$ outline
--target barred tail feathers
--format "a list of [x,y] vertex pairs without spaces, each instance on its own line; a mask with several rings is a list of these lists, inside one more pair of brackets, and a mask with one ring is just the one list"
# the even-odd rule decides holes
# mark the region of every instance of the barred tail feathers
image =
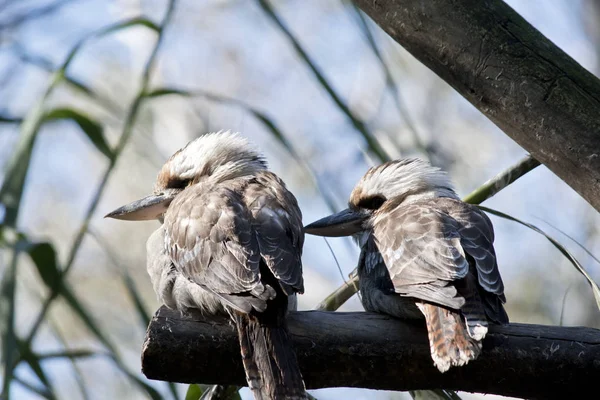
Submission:
[[259,315],[236,313],[234,317],[238,333],[242,358],[248,384],[256,400],[302,400],[307,399],[304,383],[286,327],[262,322]]
[[452,366],[461,366],[478,357],[481,351],[481,341],[476,340],[470,336],[463,317],[457,312],[431,304],[417,301],[416,305],[425,316],[427,327],[431,354],[434,364],[441,372],[445,372]]

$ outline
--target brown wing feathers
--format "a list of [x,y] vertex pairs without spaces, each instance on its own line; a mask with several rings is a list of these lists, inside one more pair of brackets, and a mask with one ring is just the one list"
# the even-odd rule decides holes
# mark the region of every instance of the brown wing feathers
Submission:
[[505,301],[502,282],[497,266],[493,245],[493,228],[486,216],[474,207],[451,198],[436,198],[399,206],[392,204],[390,208],[381,207],[373,227],[377,245],[383,257],[396,293],[417,299],[417,306],[426,318],[433,360],[442,372],[454,365],[462,365],[478,356],[481,348],[481,341],[487,333],[488,320],[499,323],[509,322],[502,305]]
[[[303,235],[300,211],[295,200],[278,178],[266,171],[253,178],[246,177],[211,186],[199,183],[188,188],[173,201],[165,216],[166,245],[177,269],[189,279],[217,296],[236,324],[247,381],[256,399],[305,399],[306,395],[302,378],[287,332],[285,317],[288,303],[287,296],[303,290],[301,255]],[[272,192],[280,192],[294,201],[282,202]]]

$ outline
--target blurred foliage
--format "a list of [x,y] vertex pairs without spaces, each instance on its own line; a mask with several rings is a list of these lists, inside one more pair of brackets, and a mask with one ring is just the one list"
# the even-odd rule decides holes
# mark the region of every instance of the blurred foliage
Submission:
[[[486,212],[518,223],[546,237],[572,264],[585,278],[589,283],[596,302],[597,307],[600,309],[600,289],[593,279],[573,254],[566,249],[566,247],[561,244],[555,239],[536,226],[496,210],[481,206],[479,208]],[[590,254],[588,249],[583,249]],[[592,257],[597,260],[596,257]]]
[[[9,307],[0,314],[0,319],[7,322],[2,333],[4,373],[2,397],[8,399],[15,369],[22,360],[28,364],[45,387],[37,393],[49,398],[55,398],[54,391],[39,362],[40,356],[32,350],[31,345],[52,303],[59,297],[63,298],[91,332],[109,351],[108,356],[121,371],[153,399],[162,399],[161,394],[125,366],[115,346],[108,338],[74,293],[67,282],[66,277],[73,264],[77,252],[88,229],[89,223],[115,164],[131,133],[140,106],[145,97],[151,71],[161,42],[163,29],[168,24],[175,5],[174,0],[169,5],[160,27],[147,19],[136,18],[109,26],[80,40],[66,58],[63,64],[54,74],[50,84],[38,103],[29,113],[22,123],[19,143],[7,167],[6,177],[0,190],[0,202],[6,211],[2,226],[2,244],[14,251],[10,269],[2,278],[2,295]],[[63,268],[59,267],[52,243],[31,243],[23,234],[18,234],[19,240],[13,243],[6,241],[7,230],[16,228],[18,213],[35,140],[43,124],[58,119],[66,119],[74,121],[101,153],[109,159],[109,165],[90,205],[87,214],[71,249],[69,259]],[[131,106],[123,132],[116,148],[111,151],[103,134],[102,124],[78,110],[63,108],[43,111],[49,96],[65,79],[69,66],[83,46],[92,38],[97,38],[136,26],[143,26],[156,32],[158,36],[154,49],[146,65],[142,78],[141,90]],[[28,253],[50,293],[25,340],[17,338],[14,327],[15,288],[17,261],[22,252]],[[73,359],[72,354],[64,356]],[[177,398],[175,390],[172,395]]]
[[[0,245],[9,254],[8,267],[3,269],[0,286],[0,335],[2,342],[2,367],[4,371],[1,398],[8,399],[14,383],[44,399],[57,399],[56,389],[48,374],[49,363],[58,359],[70,360],[81,398],[87,399],[91,396],[78,368],[77,360],[92,358],[105,358],[145,396],[153,399],[172,398],[176,399],[239,398],[238,388],[200,385],[189,385],[184,397],[174,384],[166,383],[166,395],[128,367],[121,352],[104,325],[94,317],[68,278],[85,237],[91,236],[110,260],[134,307],[138,325],[146,327],[150,319],[150,313],[126,266],[112,250],[110,243],[89,225],[118,162],[138,123],[145,103],[166,96],[178,96],[184,98],[202,98],[211,102],[239,107],[258,121],[275,142],[282,146],[299,166],[304,169],[330,209],[336,210],[335,201],[306,158],[296,149],[283,129],[265,112],[243,101],[202,90],[169,87],[151,88],[150,81],[151,72],[156,66],[165,31],[173,22],[172,18],[178,2],[170,0],[159,24],[143,17],[134,17],[97,30],[79,40],[56,69],[51,62],[38,57],[23,58],[53,72],[45,90],[23,118],[4,115],[0,116],[0,123],[19,124],[20,134],[4,170],[4,178],[0,192],[0,200],[4,213],[0,231]],[[108,163],[98,183],[68,252],[67,260],[63,264],[57,255],[57,243],[30,238],[19,230],[18,221],[36,140],[43,127],[59,120],[72,122]],[[91,42],[133,28],[142,28],[156,34],[156,41],[139,77],[139,89],[125,113],[125,120],[116,144],[112,146],[106,134],[106,122],[96,117],[83,107],[54,106],[51,97],[57,89],[67,87],[114,113],[119,109],[100,94],[69,74],[69,67]],[[297,37],[292,33],[271,2],[264,0],[257,0],[256,4],[267,19],[280,31],[319,86],[364,140],[366,151],[378,162],[386,161],[390,157],[366,122],[357,116],[321,70]],[[435,158],[433,147],[422,139],[397,91],[398,84],[384,58],[372,30],[374,26],[352,3],[343,2],[347,11],[355,20],[380,64],[395,105],[411,132],[413,147],[424,157]],[[20,334],[15,323],[15,313],[19,305],[17,301],[18,271],[22,258],[28,258],[46,289],[41,308],[34,318],[27,334]],[[69,349],[56,324],[49,316],[49,308],[60,301],[67,305],[71,313],[84,324],[98,347]],[[508,186],[521,176],[538,166],[538,162],[528,157],[484,184],[464,199],[470,203],[479,204]],[[514,221],[544,235],[586,277],[600,308],[600,290],[580,263],[564,246],[537,227],[501,212],[482,207],[486,212]],[[358,289],[356,275],[352,274],[350,279],[318,305],[317,309],[337,311]],[[33,342],[46,322],[53,335],[64,345],[60,351],[38,350]],[[4,24],[3,29],[40,13],[53,12],[69,2],[56,1]],[[415,398],[459,398],[455,393],[442,391],[417,391],[410,394]],[[18,367],[26,364],[37,379],[35,384],[20,374]]]

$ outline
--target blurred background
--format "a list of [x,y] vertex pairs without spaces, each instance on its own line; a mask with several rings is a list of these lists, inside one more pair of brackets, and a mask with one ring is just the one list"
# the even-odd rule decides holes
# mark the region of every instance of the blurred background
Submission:
[[[145,242],[157,222],[130,223],[102,219],[108,211],[150,193],[159,167],[172,153],[202,133],[224,129],[241,132],[263,150],[273,171],[282,177],[300,202],[306,224],[345,206],[351,189],[368,167],[390,157],[421,156],[448,171],[462,197],[527,154],[522,149],[438,77],[408,54],[347,0],[281,0],[265,2],[246,0],[44,0],[0,0],[0,161],[3,173],[2,203],[1,316],[3,388],[10,386],[11,398],[108,399],[184,398],[187,386],[147,380],[140,372],[140,353],[148,319],[159,306],[145,269]],[[512,322],[600,327],[600,317],[589,284],[546,238],[518,224],[491,216],[496,232],[496,250],[508,297],[507,310]],[[540,166],[483,204],[539,226],[571,251],[596,281],[600,281],[600,266],[585,250],[600,255],[598,212],[544,166]],[[510,6],[592,73],[600,72],[600,3],[596,0],[509,0]],[[359,249],[348,239],[330,239],[307,236],[303,253],[306,293],[299,300],[299,310],[310,310],[345,281],[356,264]],[[317,399],[409,399],[409,394],[346,388],[311,390]],[[356,295],[341,310],[363,310]],[[483,395],[459,393],[463,399],[481,399]],[[247,389],[241,390],[242,398],[251,399]]]

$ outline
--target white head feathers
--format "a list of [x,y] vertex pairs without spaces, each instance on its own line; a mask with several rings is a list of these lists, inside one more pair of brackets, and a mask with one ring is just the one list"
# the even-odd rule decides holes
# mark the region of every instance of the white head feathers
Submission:
[[407,201],[430,197],[449,197],[458,198],[454,190],[447,173],[425,161],[416,157],[392,161],[370,168],[356,185],[350,197],[350,203],[360,207],[360,203],[368,199],[378,198],[382,201],[395,198],[403,198]]
[[239,134],[228,131],[220,131],[213,133],[208,133],[190,142],[184,147],[172,155],[159,172],[155,190],[159,190],[210,177],[217,180],[223,180],[251,174],[257,171],[267,169],[266,161],[258,149],[245,138]]

